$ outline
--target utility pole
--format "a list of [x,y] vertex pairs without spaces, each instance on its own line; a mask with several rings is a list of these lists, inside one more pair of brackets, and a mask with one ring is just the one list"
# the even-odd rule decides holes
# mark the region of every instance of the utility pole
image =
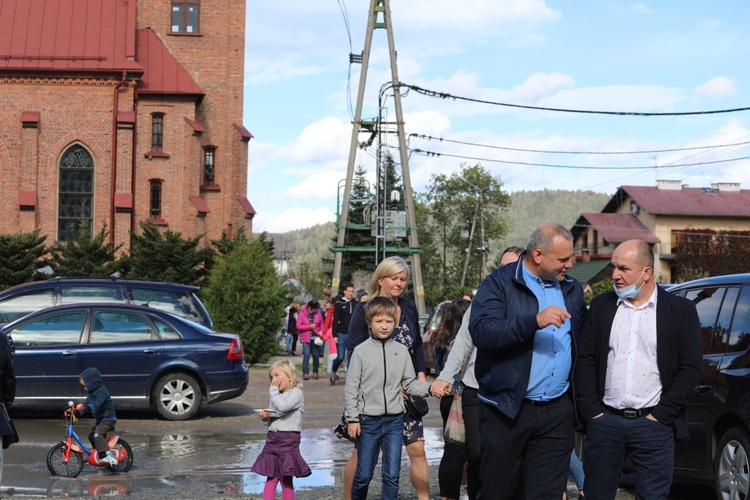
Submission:
[[[391,81],[389,86],[393,91],[396,119],[396,132],[398,140],[407,222],[408,248],[388,248],[386,240],[385,208],[388,203],[388,193],[384,182],[377,182],[376,193],[377,202],[376,233],[376,245],[372,248],[357,249],[357,251],[374,251],[376,264],[380,262],[386,253],[411,255],[411,270],[418,313],[422,316],[426,315],[421,267],[420,251],[415,216],[415,208],[410,178],[397,66],[397,59],[392,27],[389,0],[370,0],[369,10],[364,47],[361,56],[350,54],[350,61],[362,63],[354,118],[352,124],[352,132],[343,199],[339,218],[337,222],[338,230],[337,243],[335,249],[334,270],[331,288],[332,295],[339,292],[343,254],[346,250],[346,232],[351,227],[349,219],[349,207],[357,148],[360,147],[359,134],[365,132],[380,136],[386,131],[382,128],[386,125],[380,118],[377,122],[363,122],[361,118],[373,33],[375,29],[386,29],[389,48],[391,72]],[[382,159],[379,146],[378,161],[378,172],[380,172]],[[365,142],[360,146],[365,147],[371,143]],[[381,91],[381,99],[386,86]],[[379,113],[382,117],[382,104]]]

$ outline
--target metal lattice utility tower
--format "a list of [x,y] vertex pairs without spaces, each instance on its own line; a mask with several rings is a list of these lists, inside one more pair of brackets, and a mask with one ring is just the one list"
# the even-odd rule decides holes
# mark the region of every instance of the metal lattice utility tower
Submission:
[[[349,207],[356,154],[359,144],[358,137],[361,132],[373,132],[373,125],[378,136],[384,132],[385,123],[380,119],[374,124],[370,121],[364,125],[361,116],[373,34],[375,29],[386,29],[389,47],[392,81],[381,89],[381,96],[387,88],[393,89],[396,117],[396,131],[402,172],[407,224],[408,248],[396,247],[388,247],[385,237],[385,210],[388,194],[384,188],[384,182],[378,182],[376,189],[377,222],[376,243],[374,247],[366,249],[375,252],[376,262],[380,262],[387,253],[412,255],[411,268],[418,312],[422,316],[426,314],[421,267],[420,250],[416,224],[414,200],[411,187],[397,68],[396,53],[392,27],[389,0],[370,0],[369,12],[364,47],[361,57],[361,71],[351,139],[344,193],[339,217],[337,223],[338,231],[337,244],[334,248],[335,256],[331,295],[335,295],[339,291],[343,256],[346,250],[346,232],[350,228]],[[378,159],[378,176],[382,166],[382,155],[379,148]],[[352,54],[350,57],[353,62],[360,62],[358,57]]]

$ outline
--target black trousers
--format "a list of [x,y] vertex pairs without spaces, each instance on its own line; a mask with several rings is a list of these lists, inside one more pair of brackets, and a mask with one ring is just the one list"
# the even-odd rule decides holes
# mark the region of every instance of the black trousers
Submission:
[[107,443],[107,433],[114,430],[115,426],[113,422],[109,420],[103,420],[92,428],[88,436],[89,439],[92,445],[97,451],[100,457],[110,449]]
[[[482,403],[480,407],[481,462],[480,469],[480,498],[484,500],[494,499],[513,499],[521,489],[525,492],[525,498],[536,500],[559,500],[566,489],[570,457],[574,444],[574,420],[572,399],[567,394],[544,405],[534,405],[524,402],[516,418],[510,419],[487,403]],[[518,484],[522,478],[524,485]]]

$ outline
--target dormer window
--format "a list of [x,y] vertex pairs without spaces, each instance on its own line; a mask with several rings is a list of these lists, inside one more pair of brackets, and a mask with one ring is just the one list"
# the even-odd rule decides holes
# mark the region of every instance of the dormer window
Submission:
[[171,27],[171,33],[197,34],[199,31],[199,22],[200,0],[172,0]]

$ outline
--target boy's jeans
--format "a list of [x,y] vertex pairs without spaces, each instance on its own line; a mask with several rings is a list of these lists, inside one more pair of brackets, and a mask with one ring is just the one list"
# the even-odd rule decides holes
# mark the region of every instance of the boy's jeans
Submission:
[[356,440],[357,456],[357,464],[352,487],[352,500],[367,499],[368,485],[372,479],[380,450],[383,452],[381,466],[382,482],[381,499],[397,499],[398,495],[401,455],[403,440],[404,415],[373,416],[360,415],[360,435]]

